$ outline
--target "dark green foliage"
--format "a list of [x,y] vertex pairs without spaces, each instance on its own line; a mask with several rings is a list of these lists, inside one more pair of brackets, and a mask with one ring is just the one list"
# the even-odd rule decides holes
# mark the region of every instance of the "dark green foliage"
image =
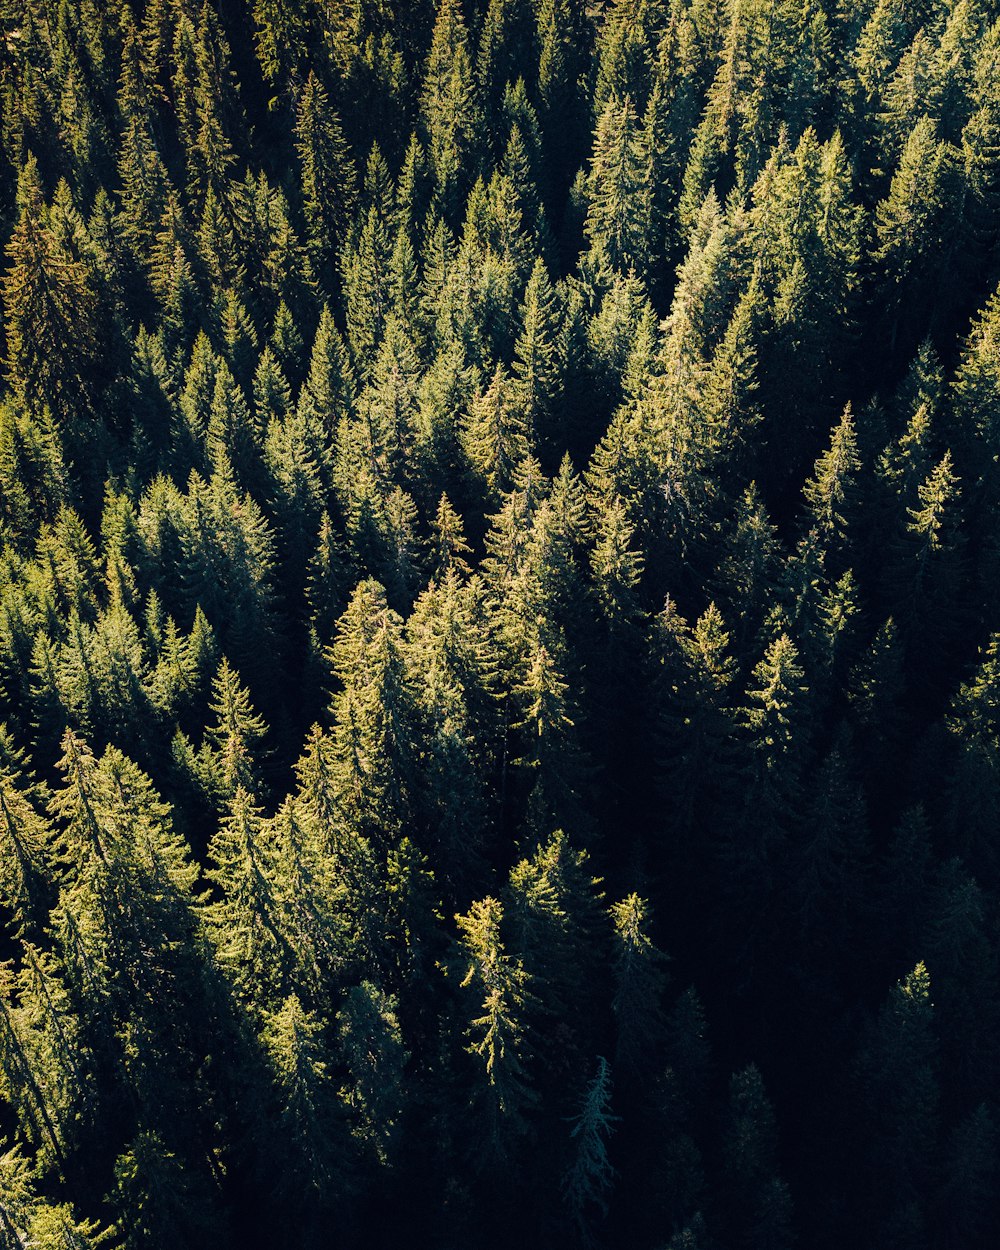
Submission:
[[528,1114],[537,1099],[526,1066],[533,1049],[525,1027],[524,1014],[532,983],[521,962],[507,953],[501,939],[502,904],[493,897],[474,903],[466,915],[455,917],[459,928],[450,973],[466,1007],[461,1020],[469,1073],[468,1104],[472,1119],[465,1129],[466,1139],[477,1156],[477,1169],[510,1163],[516,1146],[529,1130]]
[[148,0],[0,0],[0,1250],[203,1250],[634,1246],[638,1250],[976,1250],[999,1242],[1000,986],[1000,8],[991,0]]
[[614,1130],[614,1117],[610,1114],[611,1078],[609,1065],[603,1057],[599,1057],[596,1074],[586,1088],[579,1113],[571,1128],[575,1157],[564,1179],[565,1200],[586,1242],[592,1242],[590,1228],[595,1215],[606,1215],[608,1208],[608,1192],[612,1186],[614,1173],[608,1157],[607,1139]]

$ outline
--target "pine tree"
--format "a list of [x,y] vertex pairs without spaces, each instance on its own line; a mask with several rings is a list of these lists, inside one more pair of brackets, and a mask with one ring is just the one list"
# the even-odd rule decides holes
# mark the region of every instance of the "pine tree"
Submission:
[[304,7],[299,3],[278,4],[271,0],[254,0],[253,12],[257,56],[266,79],[272,84],[293,82],[299,77],[297,65],[305,52],[308,27]]
[[830,447],[817,462],[813,476],[804,488],[804,496],[813,523],[817,525],[825,538],[828,554],[833,543],[844,543],[857,488],[856,479],[861,467],[852,412],[848,406],[832,434]]
[[612,1002],[618,1029],[616,1056],[619,1066],[636,1075],[649,1072],[652,1066],[648,1055],[663,1027],[663,995],[667,979],[663,965],[667,959],[651,940],[648,932],[651,916],[648,902],[633,893],[611,907],[616,939],[615,976],[615,992]]
[[994,1119],[987,1104],[982,1103],[958,1124],[951,1135],[948,1147],[945,1173],[941,1183],[941,1226],[944,1245],[951,1247],[965,1246],[974,1247],[987,1245],[995,1214],[996,1175],[1000,1163]]
[[761,626],[768,604],[772,601],[777,578],[778,561],[781,550],[776,531],[756,483],[751,483],[736,504],[731,520],[725,523],[720,556],[714,584],[718,588],[722,612],[734,625],[732,632],[737,645],[745,645]]
[[950,145],[937,138],[935,122],[925,115],[918,120],[906,143],[886,198],[877,206],[875,216],[878,246],[873,256],[884,275],[883,284],[889,322],[890,347],[894,350],[899,334],[911,324],[915,307],[923,309],[930,285],[941,281],[952,250],[951,234],[956,197],[960,194],[954,169],[955,154]]
[[287,990],[292,956],[280,923],[280,902],[276,882],[275,849],[269,842],[263,814],[245,790],[238,786],[229,802],[225,816],[208,845],[209,856],[214,866],[206,874],[219,888],[222,897],[213,904],[207,921],[217,946],[219,962],[245,1000],[262,1011],[275,1006]]
[[228,460],[222,459],[207,483],[195,474],[190,477],[187,494],[181,500],[175,523],[181,548],[175,564],[184,582],[181,597],[185,609],[192,613],[198,604],[219,635],[221,645],[256,688],[273,689],[274,655],[280,653],[276,624],[273,582],[274,538],[261,510],[251,497],[239,493]]
[[377,144],[370,154],[364,181],[363,200],[370,205],[366,215],[360,217],[341,256],[347,326],[354,362],[361,373],[367,373],[382,336],[391,303],[390,283],[393,251],[392,216],[393,208],[388,187],[389,173]]
[[99,1247],[108,1245],[114,1234],[112,1229],[101,1229],[94,1220],[77,1220],[71,1207],[66,1204],[52,1204],[40,1202],[33,1212],[28,1229],[28,1244],[39,1247],[39,1250],[95,1250]]
[[967,220],[980,247],[985,250],[995,249],[997,238],[993,215],[998,189],[998,160],[1000,156],[1000,96],[997,91],[995,67],[1000,49],[1000,28],[995,22],[984,34],[975,56],[974,69],[974,84],[969,92],[969,99],[972,109],[961,135],[961,149],[972,201],[966,211]]
[[564,1198],[586,1243],[592,1242],[590,1226],[595,1214],[606,1216],[608,1209],[608,1194],[613,1182],[614,1170],[608,1157],[607,1139],[613,1131],[616,1117],[610,1113],[611,1089],[610,1067],[604,1057],[599,1057],[596,1074],[587,1087],[579,1114],[573,1122],[571,1136],[575,1141],[575,1157],[563,1181]]
[[556,293],[553,288],[543,261],[539,258],[535,263],[525,291],[520,318],[521,330],[514,347],[513,374],[517,397],[530,447],[537,440],[542,441],[548,432],[547,420],[559,395],[562,367],[559,355],[556,323],[558,306]]
[[711,604],[692,630],[679,614],[674,603],[669,600],[654,623],[652,654],[654,708],[657,715],[656,736],[657,755],[663,769],[658,788],[669,808],[670,834],[686,859],[693,849],[696,831],[712,822],[718,809],[707,792],[712,776],[725,776],[730,761],[733,718],[729,691],[735,676],[735,663],[730,651],[730,638],[719,610]]
[[926,944],[937,971],[940,987],[935,999],[935,1019],[941,1041],[941,1064],[949,1073],[949,1086],[966,1105],[972,1105],[985,1095],[995,1077],[996,1065],[989,1041],[995,1027],[990,1024],[1000,1009],[997,981],[996,955],[989,940],[983,894],[979,886],[955,859],[941,868],[933,893]]
[[766,963],[781,940],[777,899],[781,868],[791,836],[791,825],[802,798],[810,742],[811,692],[804,683],[798,650],[786,633],[771,642],[763,659],[754,667],[746,703],[740,715],[743,790],[717,848],[725,889],[731,893],[730,911],[745,948],[754,950],[751,966]]
[[525,57],[524,50],[532,48],[535,35],[532,5],[524,0],[489,0],[481,22],[475,68],[477,80],[487,111],[487,120],[496,125],[505,92],[523,75],[525,62],[530,63],[531,56]]
[[926,1215],[922,1199],[934,1144],[939,1093],[936,1070],[937,1045],[933,1027],[933,1006],[930,995],[930,978],[923,962],[893,988],[880,1013],[858,1063],[865,1106],[875,1113],[870,1120],[864,1157],[867,1165],[869,1216],[882,1233],[900,1245],[918,1245],[922,1239]]
[[[330,737],[314,725],[296,768],[298,783],[294,812],[295,821],[305,827],[309,850],[315,869],[317,894],[315,911],[319,924],[320,948],[329,947],[331,935],[327,913],[333,908],[342,913],[350,926],[358,959],[372,959],[383,943],[385,925],[383,896],[385,888],[385,876],[369,843],[343,818],[335,744]],[[284,890],[294,890],[294,885],[286,881]],[[333,953],[339,961],[341,952],[334,947]],[[297,905],[293,892],[292,903]]]
[[490,495],[494,499],[510,488],[514,469],[530,451],[528,429],[518,393],[502,365],[498,364],[489,385],[473,398],[463,435],[463,440],[467,457],[476,473],[481,476]]
[[530,989],[529,979],[521,964],[505,952],[500,931],[504,908],[497,899],[487,898],[473,904],[467,913],[455,918],[460,929],[453,960],[455,980],[474,1014],[464,1029],[467,1053],[472,1057],[476,1070],[472,1097],[476,1120],[472,1131],[484,1146],[479,1167],[483,1167],[509,1159],[516,1143],[529,1129],[528,1115],[537,1099],[526,1065],[533,1047],[525,1032],[523,1014]]
[[727,1185],[727,1219],[733,1244],[759,1250],[781,1250],[792,1245],[791,1200],[787,1187],[775,1170],[777,1142],[773,1108],[767,1096],[759,1070],[752,1064],[731,1077],[729,1089],[729,1118],[724,1144]]
[[400,650],[401,620],[388,606],[383,588],[371,579],[360,583],[337,627],[337,636],[327,656],[340,687],[332,702],[335,725],[333,744],[341,817],[351,830],[374,846],[389,847],[398,839],[410,807],[413,782],[410,722],[412,711]]
[[639,613],[639,597],[637,593],[643,570],[643,556],[635,547],[635,532],[627,517],[627,510],[620,500],[615,500],[610,507],[602,511],[598,524],[598,532],[592,553],[591,564],[598,595],[608,620],[616,627],[636,618]]
[[23,934],[34,932],[39,928],[47,911],[46,904],[50,899],[49,877],[54,866],[54,835],[44,818],[34,807],[28,795],[7,776],[0,779],[0,843],[4,848],[0,866],[0,898],[17,931]]
[[191,1174],[174,1152],[168,1149],[161,1135],[145,1129],[139,1133],[115,1163],[115,1204],[120,1211],[125,1245],[131,1250],[166,1246],[174,1234],[193,1236],[212,1224],[211,1209],[204,1193],[199,1193]]
[[441,0],[435,24],[422,87],[421,106],[429,168],[434,182],[436,202],[445,219],[455,220],[463,191],[472,179],[478,162],[478,131],[481,123],[465,23],[458,0]]
[[168,173],[157,147],[153,101],[138,33],[133,27],[127,33],[122,58],[119,104],[126,126],[120,150],[118,169],[122,192],[122,217],[124,228],[139,259],[152,248],[156,225],[166,206],[166,196],[170,186]]
[[[551,1065],[557,1080],[575,1069],[589,1039],[586,1005],[592,996],[580,970],[592,963],[597,948],[599,880],[591,875],[586,851],[575,851],[564,833],[559,830],[539,845],[534,855],[513,865],[505,898],[505,910],[513,948],[530,979],[536,1012],[540,1014],[539,1029],[547,1017],[558,1022],[561,1044],[558,1062]],[[550,1069],[549,1056],[539,1056],[539,1067]]]
[[[205,436],[206,464],[215,465],[226,463],[232,470],[236,481],[243,490],[249,490],[260,483],[261,428],[260,407],[254,420],[243,393],[226,364],[221,361],[215,377]],[[262,388],[258,383],[259,376],[273,360],[266,349],[254,378],[255,399]]]
[[911,663],[922,663],[933,651],[937,656],[948,655],[962,611],[960,588],[964,569],[960,482],[954,470],[951,452],[947,452],[917,489],[916,507],[907,507],[906,529],[896,542],[889,586],[895,591],[894,614],[908,635]]
[[408,1058],[397,1017],[398,1001],[368,980],[349,990],[337,1019],[340,1053],[350,1075],[350,1082],[341,1095],[350,1113],[357,1118],[361,1134],[383,1164],[391,1163],[397,1154],[403,1129],[402,1121],[405,1105],[405,1066]]
[[568,683],[560,670],[557,652],[541,637],[529,639],[524,676],[517,690],[523,709],[523,718],[514,727],[521,731],[523,754],[514,762],[536,775],[528,798],[532,831],[539,836],[548,826],[566,823],[572,826],[581,822],[580,787],[583,777],[583,761],[576,738]]
[[73,421],[85,421],[95,399],[94,384],[99,377],[97,324],[99,306],[91,272],[81,259],[73,257],[53,233],[42,190],[36,161],[29,160],[21,174],[18,190],[19,219],[6,249],[9,263],[3,286],[8,374],[13,389],[30,405],[51,404],[71,433]]
[[802,950],[808,952],[810,965],[824,957],[831,958],[850,948],[851,935],[861,929],[865,912],[866,856],[868,833],[865,810],[846,760],[835,750],[824,763],[815,782],[815,794],[794,851],[791,869]]
[[539,0],[535,10],[538,54],[537,89],[540,118],[546,138],[556,183],[569,181],[582,162],[586,125],[586,107],[582,80],[590,49],[585,6],[578,0]]
[[305,1224],[315,1238],[322,1221],[320,1212],[328,1212],[335,1200],[335,1190],[344,1188],[345,1145],[333,1081],[329,1073],[321,1023],[304,1010],[296,996],[291,993],[277,1010],[266,1014],[262,1038],[273,1074],[281,1137],[279,1149],[285,1154],[284,1165],[278,1174],[279,1202],[308,1199],[315,1214]]
[[347,350],[329,307],[325,305],[321,313],[311,351],[308,371],[298,398],[298,407],[309,423],[312,439],[325,440],[331,437],[339,421],[351,408],[354,397],[354,381]]
[[642,260],[646,252],[646,239],[650,231],[651,189],[648,180],[648,159],[632,100],[627,94],[620,103],[616,98],[610,99],[598,121],[589,176],[589,202],[585,231],[594,251],[596,267],[605,265],[623,273],[644,271]]
[[211,746],[209,783],[216,788],[219,799],[230,799],[239,788],[251,795],[260,791],[258,743],[265,737],[267,730],[263,720],[253,711],[248,690],[240,683],[239,675],[224,656],[212,685],[212,701],[209,706],[215,721],[206,734],[206,742]]
[[308,243],[312,252],[313,268],[325,286],[329,286],[335,272],[336,259],[353,217],[356,195],[356,170],[336,112],[331,106],[327,92],[314,72],[310,72],[300,96],[295,131],[298,153],[302,168],[302,193]]

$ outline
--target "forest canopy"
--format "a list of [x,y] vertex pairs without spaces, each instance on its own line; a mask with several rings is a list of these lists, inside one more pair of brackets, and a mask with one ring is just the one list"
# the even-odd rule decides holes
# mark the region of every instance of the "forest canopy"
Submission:
[[0,1250],[365,1250],[377,1247],[634,1247],[638,1250],[987,1250],[1000,1238],[1000,3],[979,0],[0,0]]

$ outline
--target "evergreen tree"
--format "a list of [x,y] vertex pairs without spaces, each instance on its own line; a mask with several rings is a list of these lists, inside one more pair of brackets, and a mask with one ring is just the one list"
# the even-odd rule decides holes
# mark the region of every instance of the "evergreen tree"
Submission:
[[[4,0],[0,5],[0,303],[0,1157],[2,1250],[236,1246],[599,1244],[697,1249],[988,1246],[996,1240],[1000,687],[1000,428],[1000,21],[986,0],[247,0]],[[727,1088],[713,1068],[707,1035],[738,1070]],[[877,993],[915,963],[878,1013]]]
[[541,441],[548,432],[547,421],[560,390],[561,366],[556,328],[557,298],[543,261],[539,259],[535,264],[526,288],[520,316],[521,330],[514,347],[513,374],[517,400],[526,429],[529,447],[537,440]]
[[773,1109],[765,1091],[759,1070],[752,1064],[731,1077],[729,1089],[729,1118],[724,1143],[726,1176],[729,1184],[728,1203],[730,1225],[739,1244],[759,1250],[778,1250],[792,1245],[791,1204],[787,1187],[775,1170],[777,1145]]
[[356,170],[337,115],[331,105],[326,91],[314,72],[310,72],[300,97],[295,131],[298,153],[302,168],[302,193],[306,224],[306,235],[312,254],[314,270],[326,284],[330,282],[341,243],[345,239],[353,215],[356,192]]
[[54,866],[54,835],[44,818],[34,807],[28,795],[7,777],[0,780],[0,843],[4,848],[0,871],[0,899],[14,926],[23,933],[38,929],[45,916],[50,887],[48,878]]
[[500,932],[504,909],[498,899],[488,898],[475,903],[466,914],[456,917],[459,931],[454,958],[454,976],[473,1014],[464,1030],[466,1049],[476,1067],[471,1101],[476,1119],[473,1131],[484,1146],[480,1166],[509,1159],[518,1139],[529,1130],[528,1115],[537,1099],[526,1065],[533,1047],[525,1032],[523,1014],[531,983],[522,965],[505,951]]
[[460,196],[469,183],[478,163],[477,130],[481,124],[466,27],[458,0],[441,0],[435,24],[423,82],[421,105],[429,167],[435,188],[436,203],[445,217],[454,220],[460,205]]
[[619,1065],[636,1074],[649,1071],[651,1064],[645,1052],[654,1047],[663,1025],[663,998],[666,976],[663,966],[666,957],[653,943],[648,933],[650,916],[647,901],[632,893],[611,909],[617,948],[615,967],[616,989],[612,1004],[618,1026],[617,1051]]
[[283,1202],[308,1200],[314,1213],[306,1223],[306,1235],[311,1242],[319,1240],[323,1223],[337,1197],[336,1190],[345,1186],[343,1133],[332,1079],[328,1072],[320,1023],[304,1011],[297,997],[291,993],[279,1008],[266,1016],[262,1038],[273,1075],[282,1148],[287,1157],[277,1179],[285,1191],[279,1195]]
[[642,258],[650,228],[651,188],[648,182],[648,161],[631,98],[627,94],[620,104],[614,97],[608,102],[598,121],[589,176],[589,203],[585,232],[595,253],[595,265],[604,265],[623,271],[643,272]]
[[883,1007],[859,1062],[866,1105],[877,1108],[877,1118],[872,1120],[866,1156],[870,1217],[885,1236],[905,1246],[921,1244],[927,1214],[922,1200],[935,1137],[938,1094],[936,1067],[937,1045],[932,1025],[933,1008],[930,996],[930,978],[924,963],[918,963],[913,972],[896,984]]
[[388,607],[383,588],[369,579],[358,586],[337,628],[336,639],[328,655],[340,688],[333,701],[335,728],[333,741],[341,817],[355,833],[374,845],[388,848],[400,837],[411,799],[413,767],[410,756],[411,697],[406,685],[400,649],[400,618]]
[[93,276],[84,260],[73,255],[53,231],[36,163],[29,159],[22,172],[18,188],[18,222],[7,246],[9,267],[4,279],[3,296],[9,381],[16,391],[30,406],[51,404],[70,434],[79,433],[77,422],[86,421],[96,397],[95,385],[101,375],[98,360],[98,326],[99,306]]
[[404,1109],[405,1067],[408,1055],[404,1047],[397,1014],[398,1002],[366,980],[351,989],[337,1018],[341,1054],[350,1074],[350,1082],[341,1095],[351,1113],[357,1117],[361,1125],[361,1135],[371,1146],[382,1163],[387,1164],[393,1160],[399,1147]]
[[575,1158],[564,1179],[564,1197],[586,1242],[590,1240],[589,1226],[594,1208],[602,1215],[606,1215],[608,1206],[607,1192],[612,1185],[613,1171],[608,1155],[606,1139],[612,1133],[614,1117],[610,1112],[611,1086],[609,1065],[603,1057],[599,1057],[596,1075],[587,1087],[579,1114],[573,1123],[571,1135],[575,1140]]
[[267,734],[264,722],[254,712],[247,689],[240,684],[239,677],[224,657],[213,682],[211,710],[216,722],[207,732],[206,739],[212,750],[209,760],[211,784],[217,788],[220,796],[231,797],[240,788],[250,794],[261,788],[254,756],[257,743]]

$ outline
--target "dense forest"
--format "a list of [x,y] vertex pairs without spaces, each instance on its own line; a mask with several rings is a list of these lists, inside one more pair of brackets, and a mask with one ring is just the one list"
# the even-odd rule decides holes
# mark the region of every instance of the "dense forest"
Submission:
[[1000,284],[1000,2],[986,0],[0,0],[0,1249],[204,1250],[626,1246],[642,1250],[974,1250],[1000,1241]]

